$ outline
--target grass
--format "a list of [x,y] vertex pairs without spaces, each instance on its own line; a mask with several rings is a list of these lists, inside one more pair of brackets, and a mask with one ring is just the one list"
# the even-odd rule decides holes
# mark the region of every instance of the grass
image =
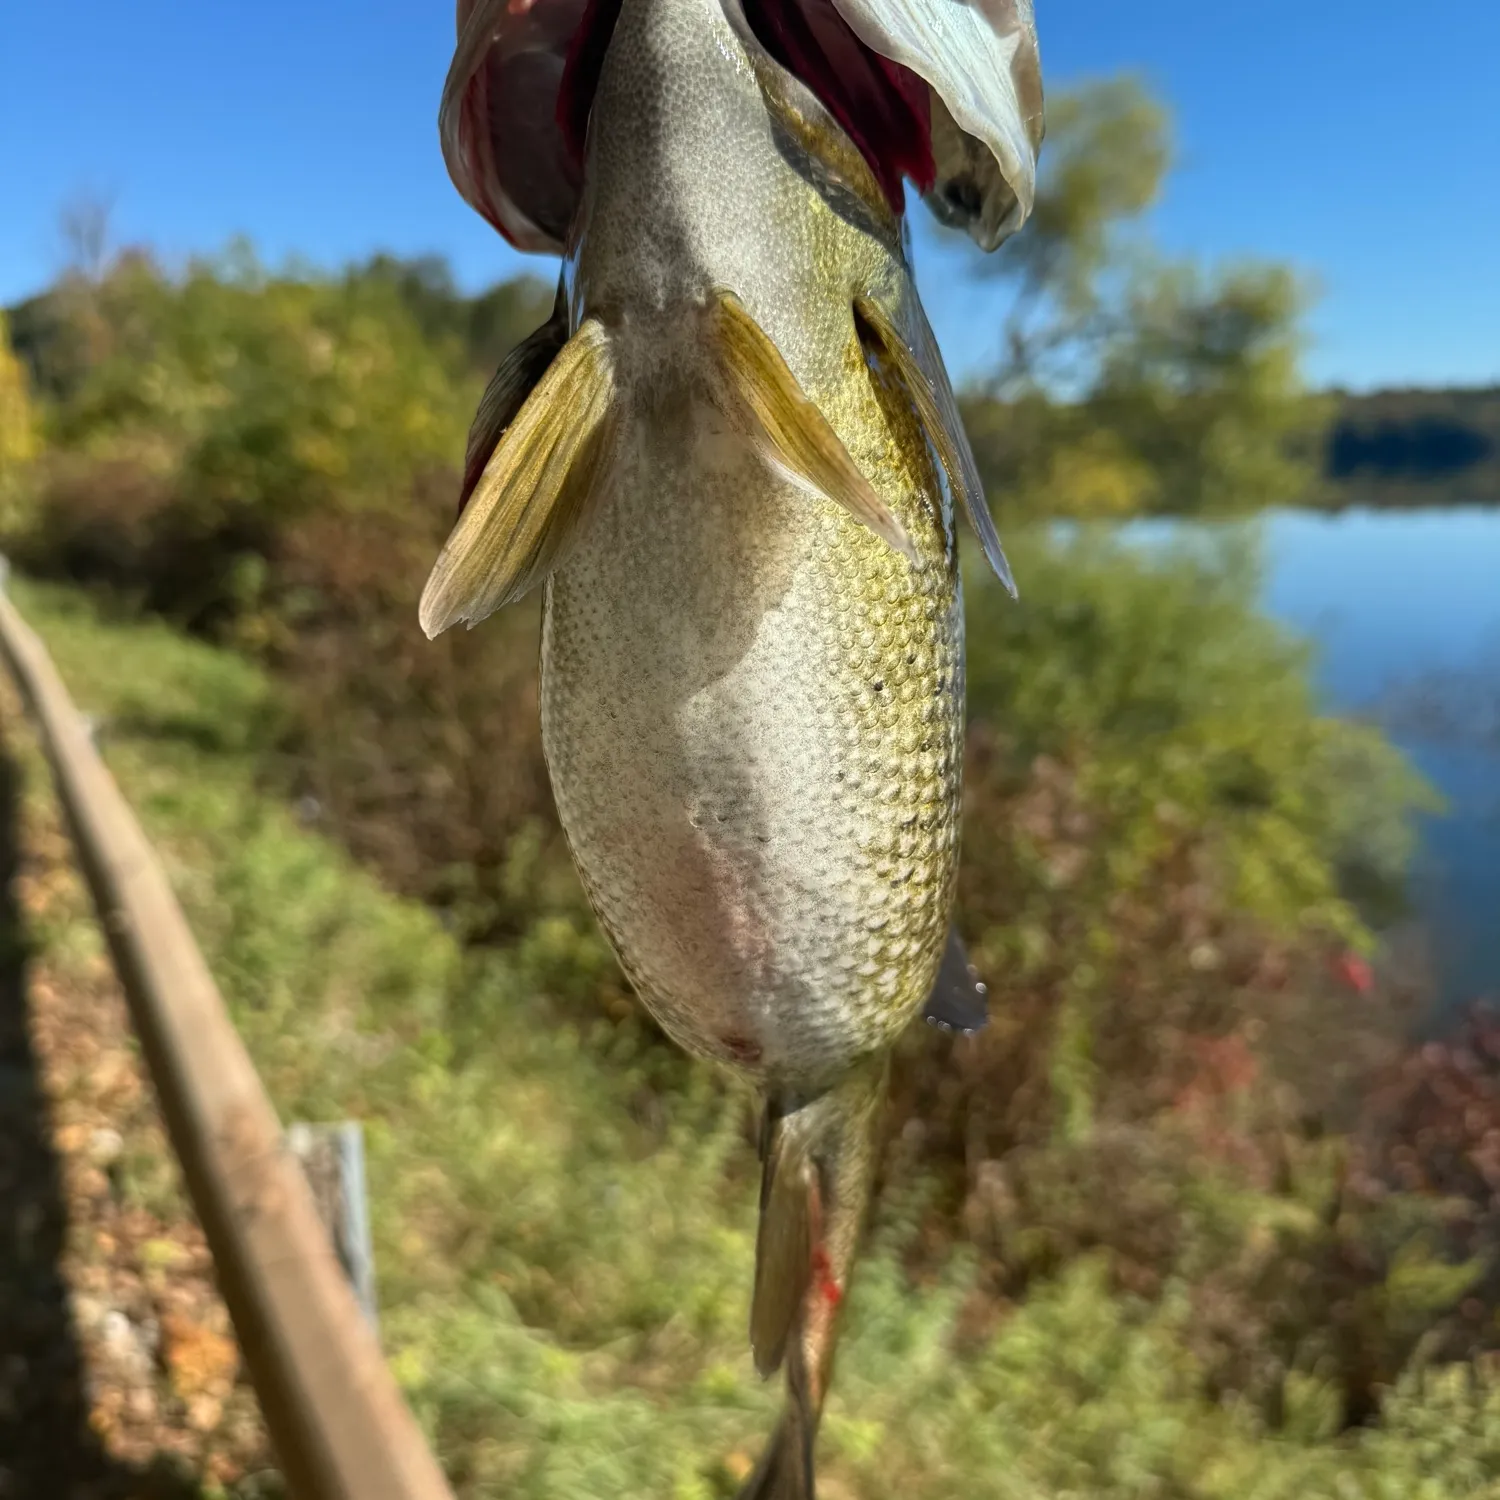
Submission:
[[[386,894],[333,843],[302,823],[275,781],[276,692],[247,661],[149,624],[111,620],[76,593],[17,582],[14,598],[46,640],[80,707],[102,719],[104,755],[160,851],[282,1118],[365,1122],[383,1334],[393,1366],[461,1496],[545,1500],[709,1500],[730,1494],[770,1426],[778,1392],[752,1377],[745,1333],[755,1198],[747,1098],[717,1078],[662,1055],[631,1025],[581,1025],[569,1000],[609,971],[601,939],[569,908],[542,917],[517,945],[465,953],[429,910]],[[1500,1494],[1500,1382],[1465,1369],[1412,1374],[1389,1399],[1380,1425],[1340,1437],[1337,1407],[1313,1370],[1288,1378],[1286,1424],[1270,1434],[1241,1409],[1210,1402],[1183,1335],[1192,1309],[1174,1290],[1150,1304],[1112,1293],[1097,1262],[1080,1258],[1014,1310],[978,1352],[956,1357],[949,1338],[968,1283],[961,1254],[932,1285],[909,1287],[891,1250],[910,1205],[890,1203],[849,1305],[849,1333],[821,1453],[825,1500],[919,1497],[1259,1500],[1442,1500]]]

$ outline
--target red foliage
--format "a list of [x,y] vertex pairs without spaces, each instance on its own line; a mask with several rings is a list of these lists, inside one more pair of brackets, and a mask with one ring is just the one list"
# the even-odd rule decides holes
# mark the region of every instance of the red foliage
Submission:
[[1360,994],[1370,994],[1374,987],[1374,974],[1369,962],[1352,952],[1345,952],[1338,955],[1331,961],[1330,968],[1335,979],[1348,988]]

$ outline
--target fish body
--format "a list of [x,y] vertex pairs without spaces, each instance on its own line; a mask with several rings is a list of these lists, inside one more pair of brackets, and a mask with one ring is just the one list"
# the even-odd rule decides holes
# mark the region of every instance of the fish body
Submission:
[[[861,295],[908,316],[914,297],[895,219],[874,194],[825,195],[806,179],[815,166],[767,109],[746,47],[715,0],[626,0],[600,78],[570,308],[573,327],[593,313],[609,321],[628,438],[608,496],[575,552],[548,582],[542,641],[542,732],[560,817],[594,906],[644,1002],[681,1046],[781,1090],[815,1092],[904,1029],[929,993],[946,936],[957,857],[963,699],[962,621],[953,514],[913,410],[871,378],[852,306]],[[814,493],[730,429],[710,394],[715,376],[700,310],[724,287],[733,290],[905,531],[915,563],[833,500]],[[651,183],[660,208],[644,223],[630,213]]]
[[[1008,579],[944,371],[911,278],[904,221],[874,165],[819,99],[772,57],[743,10],[719,0],[621,0],[599,65],[555,318],[502,367],[476,422],[467,468],[473,495],[423,595],[428,633],[483,614],[543,582],[541,731],[560,818],[592,905],[643,1003],[685,1050],[748,1076],[765,1094],[764,1175],[750,1338],[763,1374],[786,1366],[790,1402],[778,1435],[744,1494],[782,1499],[812,1495],[812,1442],[831,1371],[834,1329],[868,1197],[889,1048],[929,1000],[946,953],[958,856],[964,695],[962,616],[954,501],[962,499],[996,568]],[[521,211],[527,178],[487,189],[497,223]],[[970,170],[933,130],[933,154]]]

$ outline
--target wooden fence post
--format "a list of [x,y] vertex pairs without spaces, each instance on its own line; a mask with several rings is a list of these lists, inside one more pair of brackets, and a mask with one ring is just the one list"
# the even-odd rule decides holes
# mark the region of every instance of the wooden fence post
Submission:
[[452,1493],[384,1362],[375,1334],[344,1275],[309,1188],[152,847],[100,758],[43,645],[0,592],[0,650],[35,717],[80,861],[108,940],[177,1156],[216,1265],[217,1275],[283,1471],[298,1500],[453,1500]]

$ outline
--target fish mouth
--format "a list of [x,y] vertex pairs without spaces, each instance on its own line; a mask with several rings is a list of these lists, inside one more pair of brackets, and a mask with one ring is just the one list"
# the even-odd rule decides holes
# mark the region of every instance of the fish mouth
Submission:
[[558,115],[569,54],[591,8],[586,0],[458,0],[458,42],[444,86],[439,115],[440,142],[449,175],[463,198],[519,250],[560,253],[581,194],[582,168]]
[[[520,250],[561,251],[581,193],[588,121],[622,0],[460,0],[458,43],[445,86],[440,114],[440,136],[449,173],[464,198]],[[737,8],[755,42],[768,56],[804,84],[863,155],[893,212],[902,213],[906,176],[925,194],[934,181],[928,85],[903,65],[882,57],[858,38],[830,0],[726,0],[726,13]]]
[[[864,157],[893,213],[900,215],[904,209],[904,180],[909,178],[920,193],[931,191],[935,181],[929,86],[911,70],[878,54],[859,38],[830,0],[737,0],[745,24],[765,52],[810,91]],[[725,0],[726,10],[737,1]]]
[[[910,180],[942,220],[963,228],[988,250],[1013,231],[1029,213],[1042,126],[1035,33],[1029,0],[990,0],[987,7],[954,5],[955,21],[912,33],[909,0],[720,0],[726,18],[774,63],[801,83],[865,160],[893,214],[904,212],[904,182]],[[466,200],[519,250],[563,254],[582,196],[585,150],[592,105],[623,0],[457,0],[458,37],[439,112],[440,141],[451,179]]]

